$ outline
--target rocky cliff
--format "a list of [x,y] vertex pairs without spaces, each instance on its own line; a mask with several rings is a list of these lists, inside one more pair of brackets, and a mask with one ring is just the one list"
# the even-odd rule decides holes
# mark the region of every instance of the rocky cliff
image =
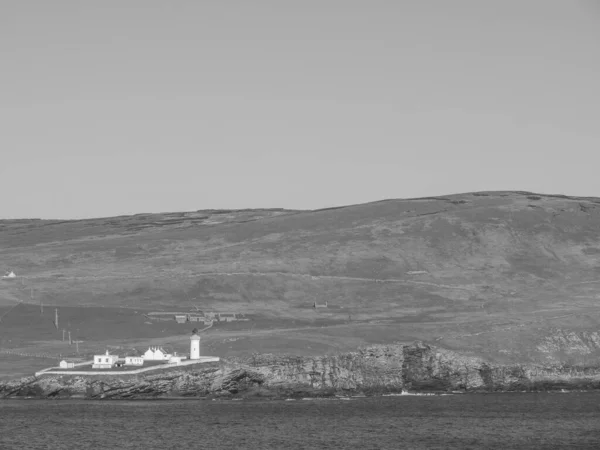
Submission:
[[47,375],[25,378],[0,384],[0,398],[13,398],[17,397],[115,399],[138,398],[227,396],[298,397],[361,393],[374,394],[407,391],[457,391],[500,390],[593,389],[600,388],[600,367],[587,368],[558,365],[545,367],[520,365],[508,366],[492,365],[479,358],[469,357],[418,342],[411,345],[383,345],[366,347],[350,353],[319,357],[290,357],[270,355],[255,355],[246,359],[238,359],[168,370],[159,373],[131,376],[67,376]]

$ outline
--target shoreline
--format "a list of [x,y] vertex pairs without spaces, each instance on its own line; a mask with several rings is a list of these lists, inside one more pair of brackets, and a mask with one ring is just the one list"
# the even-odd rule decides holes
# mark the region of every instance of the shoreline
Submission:
[[247,402],[279,402],[328,401],[344,401],[368,399],[385,398],[428,397],[484,395],[527,395],[572,394],[577,393],[600,394],[600,390],[562,390],[528,391],[477,391],[455,392],[410,392],[368,395],[326,396],[302,397],[294,398],[290,397],[232,396],[169,396],[126,398],[94,398],[82,396],[73,396],[51,397],[27,396],[1,397],[0,401],[33,401],[56,402],[85,401],[102,402],[157,402],[180,401],[213,402],[225,403],[242,401]]
[[325,389],[311,392],[303,391],[298,391],[296,395],[288,393],[284,394],[275,389],[271,390],[267,388],[260,391],[244,391],[236,393],[219,393],[204,395],[164,395],[148,394],[128,397],[104,396],[87,396],[83,394],[64,394],[51,396],[37,395],[16,395],[0,397],[0,401],[7,400],[83,401],[195,401],[217,401],[221,402],[244,401],[309,401],[332,400],[352,400],[372,398],[434,397],[447,396],[492,395],[501,394],[505,395],[546,394],[600,393],[600,389],[566,389],[561,387],[547,389],[513,390],[491,390],[479,389],[456,391],[403,390],[399,392],[391,392],[365,393],[361,392],[347,393]]
[[40,377],[32,376],[0,383],[0,398],[99,399],[145,400],[162,399],[217,399],[221,400],[252,399],[352,398],[385,396],[444,395],[472,393],[579,392],[600,391],[600,367],[591,367],[514,365],[510,366],[495,365],[480,358],[470,357],[445,349],[417,342],[411,345],[397,344],[365,347],[353,352],[320,357],[303,357],[265,354],[246,359],[219,360],[175,366],[156,366],[149,371],[130,373],[126,371],[103,373],[95,372],[79,373],[42,373]]

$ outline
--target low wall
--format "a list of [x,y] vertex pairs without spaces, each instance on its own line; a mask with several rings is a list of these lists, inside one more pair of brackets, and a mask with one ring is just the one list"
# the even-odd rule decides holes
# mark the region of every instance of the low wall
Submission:
[[[191,365],[202,363],[215,362],[221,361],[219,357],[210,357],[206,356],[196,360],[185,360],[178,363],[169,363],[127,371],[93,370],[95,371],[76,371],[56,370],[56,367],[49,368],[35,373],[35,376],[38,377],[46,374],[59,375],[81,375],[85,376],[104,375],[132,375],[150,371]],[[77,366],[92,364],[93,360],[88,362],[77,364]]]

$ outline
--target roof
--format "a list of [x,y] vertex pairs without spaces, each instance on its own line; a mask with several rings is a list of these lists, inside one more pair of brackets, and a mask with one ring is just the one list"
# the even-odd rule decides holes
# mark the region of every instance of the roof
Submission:
[[166,354],[167,352],[161,347],[149,347],[147,351],[144,353],[147,353],[149,351],[153,353],[155,353],[159,351]]
[[195,334],[194,334],[189,338],[192,340],[199,340],[201,339],[199,335]]
[[114,355],[109,353],[109,350],[105,350],[107,351],[103,354],[96,354],[95,356],[117,356],[119,355]]

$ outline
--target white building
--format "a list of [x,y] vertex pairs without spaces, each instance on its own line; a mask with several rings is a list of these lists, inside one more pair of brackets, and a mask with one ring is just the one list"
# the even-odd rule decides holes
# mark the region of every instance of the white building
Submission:
[[149,360],[168,361],[172,355],[167,353],[165,350],[159,347],[151,347],[144,353],[143,358],[145,360]]
[[125,359],[125,365],[127,365],[142,366],[144,362],[144,358],[143,357],[135,356],[126,356]]
[[14,271],[9,271],[2,277],[5,278],[16,278],[16,273],[15,275]]
[[171,364],[179,365],[181,363],[182,359],[182,357],[180,356],[171,356],[169,359],[168,363]]
[[94,358],[92,368],[104,369],[113,367],[119,359],[117,355],[110,355],[107,349],[105,355],[94,355]]
[[190,360],[196,360],[200,358],[200,336],[198,336],[195,332],[190,338]]
[[61,362],[60,360],[59,367],[62,369],[74,368],[75,364],[74,362],[65,360],[62,360]]
[[219,313],[218,316],[218,320],[222,322],[229,322],[237,320],[235,314],[231,313]]

